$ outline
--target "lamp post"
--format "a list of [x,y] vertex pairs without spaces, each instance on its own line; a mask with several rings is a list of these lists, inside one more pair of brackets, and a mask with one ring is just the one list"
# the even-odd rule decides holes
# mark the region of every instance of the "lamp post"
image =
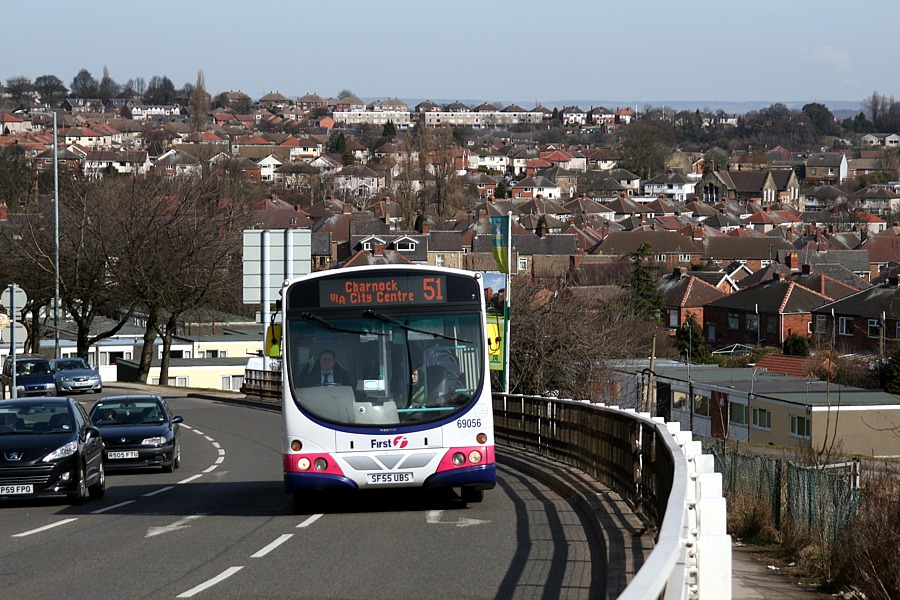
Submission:
[[57,114],[54,110],[53,115],[54,181],[54,205],[55,227],[55,247],[54,262],[55,284],[54,307],[54,358],[60,358],[59,319],[60,289],[59,246],[59,203],[58,180],[58,143]]

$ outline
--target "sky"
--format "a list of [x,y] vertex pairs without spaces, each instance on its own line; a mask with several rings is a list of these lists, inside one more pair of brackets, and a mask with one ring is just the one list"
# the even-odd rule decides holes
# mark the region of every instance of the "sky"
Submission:
[[895,0],[816,0],[757,0],[750,2],[711,0],[635,0],[615,3],[603,0],[535,1],[458,0],[450,3],[425,0],[254,3],[229,0],[158,0],[152,3],[89,1],[58,4],[43,18],[32,16],[4,29],[0,79],[57,75],[67,87],[82,68],[100,80],[105,66],[118,84],[137,77],[167,76],[178,88],[196,81],[201,70],[209,93],[240,90],[255,99],[271,91],[294,97],[313,92],[327,98],[347,89],[364,99],[399,98],[517,103],[524,107],[574,103],[584,108],[604,102],[631,106],[664,105],[667,101],[698,102],[698,108],[714,108],[715,102],[859,102],[875,93],[900,97],[900,55],[891,46],[900,17],[900,3]]

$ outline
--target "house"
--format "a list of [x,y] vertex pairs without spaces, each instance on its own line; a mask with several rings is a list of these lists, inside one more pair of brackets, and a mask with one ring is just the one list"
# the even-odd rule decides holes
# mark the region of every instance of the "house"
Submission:
[[679,173],[668,173],[654,177],[644,182],[644,193],[649,196],[663,196],[677,201],[684,202],[693,197],[695,192],[696,180],[691,179]]
[[657,280],[657,288],[665,303],[667,314],[667,325],[673,335],[687,320],[692,316],[703,330],[704,323],[703,311],[706,304],[723,297],[725,293],[703,280],[695,276],[685,267],[679,267]]
[[603,241],[598,248],[598,253],[605,255],[623,256],[636,252],[645,244],[649,246],[652,257],[651,261],[664,271],[671,271],[681,266],[687,266],[699,263],[704,250],[702,244],[675,232],[662,230],[636,230],[628,231],[610,232]]
[[846,155],[841,153],[831,152],[829,153],[814,153],[809,156],[806,163],[805,177],[808,183],[813,183],[834,185],[842,183],[848,178],[848,163]]
[[182,151],[172,149],[167,151],[158,157],[154,163],[153,170],[169,178],[184,177],[199,177],[202,173],[202,166],[200,161],[192,155]]
[[134,151],[124,149],[117,151],[89,151],[85,157],[84,170],[85,176],[90,179],[95,179],[103,176],[107,173],[112,172],[123,174],[142,175],[148,173],[151,167],[148,153],[144,150]]
[[702,260],[714,265],[724,265],[735,261],[745,266],[753,272],[774,262],[779,250],[794,251],[794,246],[785,239],[764,236],[754,238],[723,236],[721,237],[706,237],[702,239],[703,251]]
[[888,279],[886,283],[874,286],[823,306],[813,312],[814,325],[813,332],[815,336],[827,342],[841,353],[863,353],[887,357],[896,349],[900,335],[900,287],[896,276]]
[[900,148],[900,135],[893,133],[888,134],[884,133],[870,133],[861,136],[859,141],[860,145],[869,146],[878,146],[888,148]]
[[559,199],[561,196],[561,188],[553,182],[545,178],[538,176],[529,176],[514,184],[511,188],[511,194],[513,199],[522,198],[535,198],[539,196],[548,199]]
[[345,166],[334,175],[334,183],[337,189],[347,195],[363,200],[367,200],[385,188],[385,176],[363,165]]
[[792,334],[807,336],[812,332],[812,311],[828,303],[830,298],[795,283],[783,280],[776,272],[771,280],[738,291],[704,306],[705,335],[709,345],[722,346],[733,344],[743,344],[782,347],[786,339]]
[[260,168],[260,180],[263,182],[274,182],[274,171],[279,167],[283,165],[285,161],[275,154],[270,153],[255,162]]
[[[682,428],[700,436],[715,437],[763,446],[818,448],[827,447],[832,440],[841,440],[842,452],[853,455],[888,457],[900,455],[900,440],[893,429],[882,424],[900,422],[900,404],[895,396],[880,390],[867,390],[819,380],[812,372],[800,377],[782,374],[776,365],[770,370],[757,366],[753,368],[721,368],[716,365],[700,365],[662,359],[652,367],[656,402],[654,414],[668,421],[681,423]],[[623,396],[638,396],[647,384],[648,359],[621,366],[615,376]],[[807,372],[830,368],[827,362],[805,364]]]

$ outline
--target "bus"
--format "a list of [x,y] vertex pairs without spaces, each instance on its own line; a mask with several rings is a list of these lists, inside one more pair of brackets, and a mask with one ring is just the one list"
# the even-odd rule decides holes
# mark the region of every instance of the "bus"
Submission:
[[318,492],[390,488],[455,488],[466,503],[483,501],[484,492],[496,484],[493,423],[482,274],[457,269],[411,265],[381,265],[338,269],[314,273],[284,283],[273,321],[274,327],[280,313],[282,372],[283,469],[285,490],[300,508]]

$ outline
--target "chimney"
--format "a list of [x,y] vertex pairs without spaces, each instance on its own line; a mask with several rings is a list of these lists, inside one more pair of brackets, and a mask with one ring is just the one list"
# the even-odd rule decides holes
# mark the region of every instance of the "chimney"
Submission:
[[781,279],[781,275],[778,271],[774,271],[772,275],[772,280],[775,281],[780,281]]
[[8,221],[8,207],[5,201],[0,201],[0,221],[4,222]]
[[803,264],[801,267],[801,271],[803,275],[809,275],[811,272],[811,265],[807,264]]
[[344,203],[342,213],[345,214],[350,214],[352,211],[352,206],[348,203]]
[[792,252],[787,254],[786,259],[786,264],[789,268],[794,269],[798,268],[799,260],[798,254],[796,252]]
[[383,256],[383,244],[375,244],[373,252],[374,256]]
[[422,233],[425,234],[429,234],[430,232],[431,227],[429,223],[426,222],[422,224]]

